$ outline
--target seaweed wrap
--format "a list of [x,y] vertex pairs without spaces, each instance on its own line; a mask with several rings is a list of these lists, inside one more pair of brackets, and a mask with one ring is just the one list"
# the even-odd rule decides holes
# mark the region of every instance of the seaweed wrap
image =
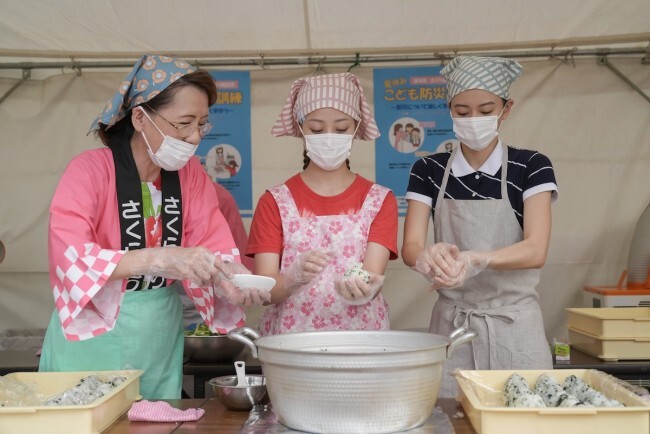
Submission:
[[547,407],[540,396],[531,391],[526,380],[518,374],[514,373],[507,379],[503,394],[506,407],[533,408],[534,407]]
[[552,377],[547,374],[541,374],[535,385],[535,390],[538,395],[540,395],[547,407],[568,407],[585,406],[574,396],[566,392],[558,382]]
[[564,390],[568,393],[574,396],[579,400],[585,403],[598,407],[625,407],[619,401],[607,398],[604,394],[594,389],[582,379],[574,375],[570,375],[565,379],[564,386]]

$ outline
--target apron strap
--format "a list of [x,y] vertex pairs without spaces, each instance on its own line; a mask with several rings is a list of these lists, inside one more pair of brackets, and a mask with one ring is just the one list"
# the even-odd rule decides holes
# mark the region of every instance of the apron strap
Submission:
[[[390,190],[386,187],[382,186],[378,184],[373,184],[370,188],[367,194],[361,207],[358,212],[359,213],[369,212],[373,214],[373,219],[379,211],[384,201],[386,196]],[[378,205],[374,204],[376,200],[380,204]]]
[[[449,175],[451,171],[452,162],[461,146],[459,143],[453,150],[445,168],[445,171],[443,177],[435,203],[435,206],[433,210],[435,212],[439,207],[439,205],[444,198],[446,188],[448,181]],[[434,218],[435,220],[435,213]]]
[[[487,344],[489,351],[489,367],[497,366],[495,350],[495,345],[492,343],[497,341],[495,334],[495,320],[502,321],[508,324],[514,323],[514,316],[509,312],[499,309],[491,309],[487,310],[479,309],[464,309],[455,305],[455,310],[453,324],[455,328],[462,326],[469,329],[471,326],[472,318],[479,318],[483,319],[486,325],[488,333],[487,340]],[[477,357],[478,353],[475,345],[472,345],[472,349],[474,362],[474,366],[485,366],[477,361]]]
[[279,208],[283,205],[288,212],[290,217],[300,218],[300,213],[295,202],[295,200],[286,184],[282,184],[268,189],[269,193],[271,194]]
[[500,140],[496,146],[501,146],[502,150],[502,163],[501,168],[502,172],[501,181],[501,196],[502,200],[509,200],[507,188],[507,180],[508,158],[508,148],[504,143],[503,145]]

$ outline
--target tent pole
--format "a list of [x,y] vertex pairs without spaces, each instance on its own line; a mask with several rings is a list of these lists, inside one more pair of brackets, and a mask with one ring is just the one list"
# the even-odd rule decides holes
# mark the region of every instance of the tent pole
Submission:
[[29,69],[23,69],[23,75],[21,79],[13,85],[10,89],[5,92],[5,94],[0,97],[0,104],[1,104],[17,89],[28,79],[31,77],[31,70]]
[[[449,61],[457,55],[486,56],[513,58],[558,58],[562,56],[579,57],[623,56],[646,55],[646,48],[594,48],[584,49],[576,47],[563,51],[543,50],[491,51],[463,52],[443,52],[397,55],[378,55],[374,54],[362,55],[328,55],[324,53],[316,55],[277,57],[261,54],[255,57],[201,58],[183,57],[187,61],[199,67],[259,67],[262,63],[265,67],[274,66],[295,66],[337,64],[352,64],[357,61],[366,65],[374,63],[401,63]],[[24,62],[0,63],[0,70],[23,69],[55,69],[60,70],[65,68],[77,70],[90,68],[94,69],[103,68],[129,68],[133,66],[134,60],[91,61]]]
[[631,87],[638,93],[647,101],[650,103],[650,97],[639,87],[628,78],[619,70],[613,65],[609,62],[607,56],[604,56],[599,59],[599,64],[603,65],[607,67]]

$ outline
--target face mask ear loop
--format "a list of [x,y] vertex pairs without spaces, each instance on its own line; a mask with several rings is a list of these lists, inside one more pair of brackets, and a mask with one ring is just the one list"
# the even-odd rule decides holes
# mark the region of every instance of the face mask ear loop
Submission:
[[357,123],[357,124],[353,133],[352,138],[354,140],[356,136],[358,130],[361,123],[361,118]]
[[145,108],[139,107],[137,108],[140,108],[142,112],[153,125],[163,137],[163,138],[166,136],[153,121],[144,109]]
[[[504,106],[504,107],[500,113],[497,118],[497,122],[501,117],[505,111],[505,110],[507,107],[507,101],[505,105]],[[504,120],[501,120],[501,122],[497,127],[497,132],[499,131],[500,127],[502,124]]]
[[[147,118],[161,134],[164,138],[165,136],[162,132],[151,119],[144,109],[142,107],[138,107],[140,108],[142,112]],[[141,133],[146,144],[150,152],[155,155],[149,143],[143,130]]]
[[150,152],[153,153],[153,150],[151,148],[150,144],[149,144],[145,134],[144,135],[144,131],[141,131],[141,133],[146,144]]

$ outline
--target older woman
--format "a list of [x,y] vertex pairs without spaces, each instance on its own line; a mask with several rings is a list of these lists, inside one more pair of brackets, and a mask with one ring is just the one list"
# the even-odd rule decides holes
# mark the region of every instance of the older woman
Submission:
[[114,370],[128,368],[142,369],[141,392],[145,398],[179,398],[181,389],[183,345],[181,306],[178,294],[168,285],[175,280],[181,280],[202,317],[212,330],[222,332],[245,323],[242,306],[264,303],[269,296],[253,288],[238,291],[229,280],[234,272],[249,272],[239,263],[239,254],[227,225],[219,209],[214,187],[197,159],[192,157],[202,137],[209,131],[208,108],[216,99],[215,84],[207,72],[198,71],[186,62],[168,57],[144,55],[136,64],[115,95],[91,126],[91,131],[97,131],[105,147],[83,152],[70,162],[57,187],[50,208],[49,243],[50,277],[56,307],[45,338],[40,364],[40,371]]

